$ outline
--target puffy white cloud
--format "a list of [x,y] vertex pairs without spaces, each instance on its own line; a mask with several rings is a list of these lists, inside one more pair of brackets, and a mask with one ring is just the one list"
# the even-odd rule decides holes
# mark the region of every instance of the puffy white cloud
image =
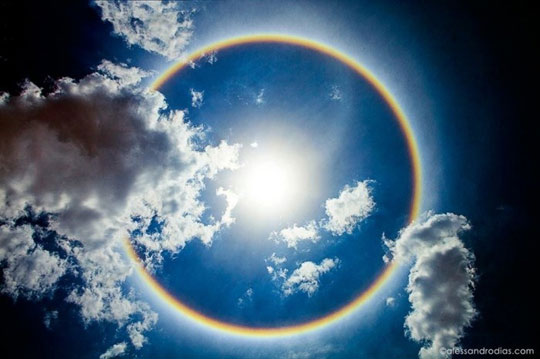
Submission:
[[422,359],[441,358],[440,348],[454,348],[464,334],[465,328],[469,326],[477,313],[473,303],[473,293],[475,277],[474,260],[473,254],[467,249],[459,238],[459,234],[472,228],[465,217],[451,213],[434,215],[428,214],[416,222],[411,224],[400,232],[398,238],[394,241],[383,238],[390,251],[389,255],[396,260],[403,262],[412,262],[407,289],[412,310],[405,319],[405,326],[411,338],[416,341],[428,344],[421,349],[419,354]]
[[104,60],[98,65],[97,69],[103,74],[117,82],[120,87],[128,87],[133,85],[137,85],[142,79],[151,75],[152,73],[141,69],[136,67],[129,67],[124,64],[117,64],[110,62],[112,61]]
[[181,8],[184,4],[174,1],[169,2],[153,1],[106,1],[95,1],[101,9],[101,16],[102,20],[110,22],[113,26],[114,33],[120,36],[130,45],[136,45],[148,51],[162,55],[171,60],[179,60],[184,54],[186,47],[189,43],[192,36],[194,27],[192,18],[193,10],[188,8]]
[[[67,271],[81,278],[81,284],[73,287],[66,300],[79,306],[84,322],[107,320],[126,327],[133,345],[138,349],[145,341],[143,333],[153,326],[158,317],[147,305],[126,292],[126,280],[133,270],[123,254],[122,243],[130,235],[147,266],[153,268],[160,263],[163,251],[178,252],[189,240],[198,239],[209,246],[216,231],[233,223],[232,211],[238,198],[231,190],[219,189],[216,194],[225,198],[227,207],[222,217],[206,223],[201,220],[207,206],[199,199],[207,181],[221,171],[236,169],[240,146],[226,144],[201,146],[205,131],[186,122],[183,111],[166,111],[167,106],[161,93],[138,87],[142,78],[149,74],[142,70],[104,61],[95,72],[79,80],[64,78],[57,81],[55,91],[45,94],[32,82],[25,82],[20,96],[8,97],[0,107],[0,198],[0,260],[3,265],[4,282],[1,291],[15,297],[22,295],[31,298],[37,298],[53,290],[58,281]],[[47,230],[55,233],[55,245],[63,250],[63,257],[53,250],[44,248],[33,239],[38,227],[15,225],[17,219],[25,216],[28,207],[36,213],[49,213],[50,218]],[[159,233],[148,231],[153,221],[161,224]]]
[[302,263],[299,268],[295,269],[289,277],[284,282],[282,286],[283,295],[288,296],[298,291],[302,291],[306,293],[311,297],[318,289],[320,284],[319,279],[321,275],[328,272],[339,264],[339,259],[335,258],[334,259],[326,258],[318,264],[308,261]]
[[366,180],[362,182],[358,181],[355,186],[346,185],[337,198],[328,199],[325,204],[325,208],[328,219],[323,226],[334,235],[341,235],[345,233],[350,234],[359,222],[365,219],[371,213],[375,206],[375,203],[371,195],[371,191],[369,187],[370,180]]
[[314,221],[310,221],[307,225],[303,226],[298,226],[295,224],[291,227],[284,228],[278,232],[271,232],[270,238],[278,242],[285,242],[289,248],[297,248],[298,243],[302,241],[306,241],[317,242],[320,238],[318,231],[318,224]]
[[197,91],[192,88],[191,90],[190,88],[191,99],[191,103],[192,107],[196,108],[200,108],[202,106],[204,97],[204,91]]
[[134,347],[138,349],[142,347],[147,340],[143,333],[151,329],[156,323],[158,319],[157,314],[151,311],[146,303],[142,303],[143,309],[140,313],[142,313],[142,320],[129,324],[127,327],[128,334],[132,343]]
[[3,265],[3,284],[0,291],[10,295],[15,298],[21,295],[30,299],[37,299],[53,290],[58,279],[64,275],[69,267],[69,263],[64,259],[62,259],[56,254],[43,249],[41,245],[36,244],[32,238],[34,231],[28,224],[23,226],[16,227],[0,226],[0,261]]
[[375,204],[369,186],[370,180],[366,180],[361,182],[359,181],[353,186],[346,185],[340,192],[338,198],[330,198],[326,200],[325,205],[326,217],[318,222],[313,220],[304,226],[293,225],[271,233],[269,239],[279,242],[287,243],[287,247],[297,249],[298,243],[304,241],[310,241],[314,243],[320,239],[319,231],[324,230],[328,231],[336,237],[345,233],[351,234],[358,224],[370,215],[374,208]]
[[387,297],[385,301],[386,305],[390,307],[391,307],[395,306],[396,302],[396,299],[393,297]]
[[112,358],[117,357],[124,354],[126,350],[127,346],[127,342],[122,342],[113,345],[104,353],[100,355],[99,359],[108,359]]

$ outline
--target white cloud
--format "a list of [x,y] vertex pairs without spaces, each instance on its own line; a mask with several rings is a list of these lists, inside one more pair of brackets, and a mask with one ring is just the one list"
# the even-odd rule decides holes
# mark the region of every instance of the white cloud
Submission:
[[387,297],[385,301],[386,305],[386,306],[391,307],[395,306],[396,302],[396,299],[393,297]]
[[127,326],[127,331],[133,346],[138,349],[142,347],[147,340],[143,333],[152,329],[157,322],[158,318],[158,314],[151,311],[150,310],[147,303],[142,303],[143,309],[141,312],[142,316],[142,320],[132,323]]
[[374,208],[375,204],[369,186],[370,180],[366,180],[361,182],[359,180],[354,187],[347,185],[340,191],[338,198],[331,198],[326,200],[325,205],[326,218],[317,222],[313,220],[304,226],[298,226],[295,224],[289,227],[270,233],[269,238],[277,242],[285,242],[289,248],[297,249],[298,244],[303,241],[309,241],[316,243],[320,238],[319,230],[324,230],[328,231],[336,237],[345,233],[351,234],[358,224],[370,215]]
[[64,275],[69,267],[69,263],[64,259],[62,259],[56,254],[43,249],[41,245],[36,244],[32,238],[34,231],[29,225],[14,227],[0,226],[0,262],[4,263],[3,276],[3,284],[0,291],[10,295],[15,298],[21,295],[30,299],[38,299],[53,290],[58,279]]
[[297,350],[293,349],[289,349],[286,354],[283,358],[290,359],[325,359],[340,356],[336,355],[343,350],[342,348],[333,344],[326,344],[318,340],[310,340],[309,342],[305,341],[301,342],[304,344],[301,349]]
[[9,97],[10,97],[8,93],[4,92],[0,92],[0,105],[2,105],[6,103],[9,99]]
[[258,105],[261,105],[265,103],[264,96],[265,90],[263,89],[261,89],[257,95],[255,99],[255,103]]
[[[97,71],[79,80],[64,78],[57,81],[55,91],[47,94],[31,82],[25,82],[20,96],[10,97],[0,107],[0,200],[0,258],[3,262],[3,292],[15,297],[21,295],[37,299],[54,290],[59,279],[68,272],[80,277],[82,283],[73,287],[66,300],[79,306],[84,323],[104,320],[126,325],[132,343],[137,349],[146,341],[142,333],[152,328],[158,316],[144,303],[125,293],[126,280],[133,270],[123,254],[122,242],[130,232],[147,266],[153,270],[160,263],[163,251],[179,252],[189,240],[198,239],[209,246],[216,231],[233,223],[232,210],[238,198],[231,190],[219,189],[216,193],[225,197],[227,207],[222,218],[208,222],[202,220],[207,207],[199,198],[207,180],[211,180],[219,171],[237,169],[240,145],[221,144],[201,146],[205,131],[186,122],[183,111],[165,111],[167,106],[160,92],[146,90],[138,86],[146,71],[104,61],[98,66]],[[36,243],[33,238],[40,228],[29,226],[15,226],[16,219],[24,217],[28,206],[36,213],[52,213],[48,229],[56,234],[55,244],[65,252],[63,256]],[[151,234],[147,230],[154,219],[163,224],[161,232]]]
[[375,203],[371,195],[371,191],[369,187],[370,180],[359,182],[354,186],[345,186],[337,198],[328,199],[325,204],[326,213],[328,219],[323,226],[334,235],[341,235],[345,233],[350,234],[359,222],[363,220],[370,215],[375,206]]
[[266,261],[269,261],[275,265],[280,265],[287,261],[286,257],[280,257],[275,254],[277,253],[271,253],[273,254],[269,257],[268,257]]
[[272,232],[269,238],[279,242],[283,242],[287,244],[287,247],[296,249],[299,242],[306,241],[317,242],[320,238],[318,231],[318,224],[314,221],[310,221],[307,225],[303,226],[298,226],[295,224],[291,227],[284,228],[278,232]]
[[112,345],[105,353],[104,353],[100,355],[99,359],[110,359],[124,354],[126,350],[127,346],[127,343],[123,342]]
[[227,204],[226,208],[219,223],[219,226],[229,226],[235,223],[235,219],[232,215],[232,211],[236,206],[239,200],[239,195],[231,190],[226,190],[222,187],[219,187],[215,193],[219,196],[224,196],[226,200]]
[[273,281],[281,281],[285,280],[288,272],[287,268],[281,268],[283,264],[287,261],[287,257],[280,257],[275,254],[277,253],[272,253],[272,255],[264,260],[266,261],[264,262],[272,264],[266,266],[267,271],[270,275]]
[[54,321],[56,321],[58,318],[58,311],[54,310],[46,313],[45,312],[44,320],[44,324],[47,329],[51,329],[51,327]]
[[197,91],[193,89],[190,89],[191,99],[191,103],[192,107],[196,108],[200,108],[202,106],[204,98],[204,91]]
[[218,51],[212,51],[207,54],[204,54],[203,57],[209,64],[213,64],[217,62],[218,61],[217,52]]
[[101,20],[110,22],[113,26],[114,33],[120,36],[130,45],[136,45],[148,51],[162,55],[171,60],[179,60],[184,56],[184,52],[191,39],[194,27],[192,17],[193,9],[181,8],[182,3],[174,1],[170,2],[150,1],[95,1],[101,9]]
[[390,251],[389,255],[400,262],[413,262],[409,276],[408,291],[412,310],[406,318],[405,326],[411,338],[418,342],[427,344],[420,351],[420,357],[424,359],[441,358],[440,348],[454,348],[464,334],[464,329],[470,325],[476,314],[473,302],[473,291],[475,278],[474,257],[459,238],[459,234],[472,228],[464,216],[448,213],[435,215],[429,214],[402,230],[395,241],[383,238]]
[[253,297],[253,294],[254,292],[252,288],[248,288],[244,294],[240,297],[239,297],[237,301],[237,305],[240,307],[244,307],[245,304],[251,302]]
[[331,88],[330,94],[330,98],[335,101],[341,101],[343,96],[341,89],[336,85],[333,85]]
[[302,291],[306,293],[311,297],[318,289],[320,284],[319,279],[321,275],[328,272],[339,264],[339,259],[335,258],[333,259],[329,258],[325,258],[320,264],[316,264],[310,261],[303,262],[299,268],[295,269],[292,273],[284,282],[282,286],[283,295],[288,296],[298,291]]
[[111,62],[107,60],[103,60],[97,67],[98,71],[117,82],[120,87],[127,87],[131,86],[136,85],[144,78],[149,76],[153,73],[148,72],[136,67],[129,67],[124,64],[116,64]]

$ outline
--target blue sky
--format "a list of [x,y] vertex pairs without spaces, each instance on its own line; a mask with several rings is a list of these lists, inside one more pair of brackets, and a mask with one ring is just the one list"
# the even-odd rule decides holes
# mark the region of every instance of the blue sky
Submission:
[[[248,322],[261,324],[267,323],[294,322],[323,314],[344,304],[369,283],[382,267],[384,251],[380,241],[383,231],[393,236],[406,223],[411,193],[409,161],[402,135],[388,108],[375,91],[352,71],[324,56],[292,46],[248,45],[235,49],[220,51],[216,63],[185,70],[163,88],[163,93],[172,100],[170,105],[188,109],[194,123],[210,127],[210,137],[244,143],[246,156],[263,154],[278,143],[290,157],[300,150],[300,162],[317,154],[320,158],[298,190],[306,192],[302,197],[307,203],[298,203],[299,210],[294,210],[296,203],[288,203],[274,216],[248,214],[253,210],[249,203],[239,203],[237,223],[222,232],[210,248],[195,245],[182,251],[163,271],[168,286],[188,302],[215,316],[237,321],[236,316],[245,317]],[[353,234],[336,237],[326,234],[316,243],[300,243],[298,251],[268,239],[270,232],[295,224],[301,225],[324,217],[324,201],[337,195],[343,187],[367,179],[372,180],[373,196],[377,204],[377,211]],[[267,273],[265,260],[273,253],[287,259],[289,270],[293,271],[296,263],[310,260],[318,263],[326,257],[342,259],[339,272],[323,279],[325,284],[313,299],[302,295],[283,299]],[[236,174],[225,173],[206,188],[207,203],[215,202],[214,187],[234,184]],[[200,108],[191,107],[190,87],[204,90],[204,101]],[[255,290],[253,296],[240,308],[235,304],[248,288]],[[332,99],[332,90],[338,88],[343,94],[340,99]],[[257,95],[264,89],[262,103],[257,103]],[[257,148],[249,147],[252,142],[258,142]]]
[[[140,2],[94,2],[65,5],[7,4],[1,57],[0,136],[0,310],[7,324],[1,334],[6,355],[16,351],[19,357],[72,357],[109,359],[114,357],[199,358],[243,357],[276,358],[443,358],[440,349],[455,347],[532,348],[531,295],[517,296],[529,283],[521,274],[531,272],[535,246],[532,240],[532,139],[528,59],[516,56],[527,48],[531,17],[524,7],[483,4],[425,4],[389,2],[270,2],[248,1]],[[322,42],[346,54],[368,68],[393,95],[408,117],[419,147],[423,173],[422,214],[412,225],[407,222],[412,191],[411,167],[405,139],[388,105],[368,82],[335,58],[290,44],[246,44],[216,51],[183,68],[154,93],[146,87],[177,59],[217,40],[263,32],[295,35]],[[137,274],[122,245],[126,235],[155,279],[179,300],[210,317],[240,325],[270,327],[302,323],[337,310],[363,291],[391,259],[401,263],[400,268],[364,307],[331,326],[304,335],[270,339],[240,338],[199,325],[164,303]]]

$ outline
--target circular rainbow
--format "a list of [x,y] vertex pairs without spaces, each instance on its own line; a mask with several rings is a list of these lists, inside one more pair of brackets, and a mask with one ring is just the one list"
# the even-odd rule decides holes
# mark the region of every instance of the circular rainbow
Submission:
[[[383,98],[392,111],[397,120],[406,140],[411,163],[413,184],[408,223],[414,221],[419,213],[421,202],[422,178],[420,157],[417,144],[408,120],[403,111],[390,93],[376,77],[367,69],[349,56],[322,43],[300,37],[277,34],[261,34],[236,37],[211,44],[197,50],[187,57],[174,64],[160,75],[150,86],[152,90],[157,90],[175,74],[189,64],[199,59],[206,54],[227,48],[252,43],[281,43],[300,46],[325,54],[338,60],[347,65],[370,83]],[[184,316],[201,325],[230,334],[247,337],[277,337],[302,334],[326,326],[350,315],[368,301],[382,287],[395,271],[398,265],[395,261],[388,263],[373,282],[358,296],[344,306],[324,316],[300,324],[278,327],[250,327],[225,322],[207,316],[189,307],[170,294],[145,268],[128,239],[125,243],[126,252],[135,265],[136,270],[140,277],[162,301]]]

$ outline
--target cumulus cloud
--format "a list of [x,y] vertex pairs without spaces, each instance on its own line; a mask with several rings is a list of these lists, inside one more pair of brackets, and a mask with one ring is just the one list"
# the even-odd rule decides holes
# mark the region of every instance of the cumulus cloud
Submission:
[[325,204],[325,208],[328,219],[323,226],[334,235],[338,236],[346,233],[351,234],[356,225],[370,215],[375,206],[375,203],[371,195],[371,191],[369,187],[370,180],[366,180],[361,182],[359,181],[353,186],[346,185],[337,198],[328,199]]
[[334,259],[326,258],[318,264],[308,261],[304,262],[296,269],[292,273],[284,282],[282,286],[283,295],[287,296],[299,291],[306,293],[310,297],[318,290],[320,282],[319,280],[321,275],[328,272],[339,264],[339,259],[335,258]]
[[196,108],[200,108],[202,106],[204,97],[204,91],[197,91],[192,88],[191,90],[190,88],[191,99],[191,103],[192,107]]
[[153,328],[153,326],[157,323],[158,317],[156,313],[152,312],[149,308],[148,304],[142,303],[144,310],[141,311],[142,319],[139,321],[134,322],[128,325],[127,328],[128,334],[132,344],[135,348],[140,349],[144,344],[147,340],[143,333]]
[[15,298],[23,296],[29,299],[38,299],[54,290],[56,282],[64,275],[69,267],[68,261],[59,257],[58,254],[49,252],[33,240],[34,231],[30,225],[16,227],[0,226],[0,262],[3,268],[3,282],[0,291]]
[[386,306],[391,307],[395,306],[396,300],[394,297],[387,297],[385,301],[386,305]]
[[374,208],[375,204],[369,186],[370,180],[366,180],[361,182],[359,181],[353,186],[346,185],[340,192],[337,198],[330,198],[326,200],[325,207],[326,217],[318,222],[313,220],[304,226],[293,225],[271,233],[269,239],[279,242],[287,243],[287,247],[297,249],[298,243],[305,241],[317,242],[320,238],[320,230],[326,230],[335,236],[339,236],[345,233],[351,234],[358,224],[370,215]]
[[440,348],[454,348],[476,315],[473,300],[473,292],[475,279],[474,256],[465,246],[458,235],[472,228],[465,217],[450,213],[445,214],[429,214],[402,230],[396,240],[383,239],[389,250],[386,260],[392,259],[412,264],[407,289],[412,310],[405,319],[405,327],[412,340],[426,344],[420,351],[419,356],[423,359],[441,358]]
[[283,242],[287,244],[287,247],[296,249],[299,242],[306,241],[317,242],[320,238],[318,231],[318,224],[314,221],[310,221],[307,225],[303,226],[298,226],[295,224],[291,227],[285,228],[277,232],[276,231],[271,233],[270,238],[278,242]]
[[[184,112],[169,110],[161,93],[140,88],[139,83],[148,73],[142,70],[103,61],[94,72],[79,80],[64,78],[57,81],[55,90],[45,94],[36,84],[26,81],[19,96],[7,97],[0,107],[0,227],[0,258],[3,274],[2,292],[16,298],[21,295],[34,300],[53,291],[61,278],[69,273],[81,279],[71,288],[65,300],[79,306],[83,322],[110,321],[126,328],[133,346],[139,348],[146,341],[143,334],[157,322],[157,314],[125,290],[126,280],[133,270],[123,254],[122,244],[126,236],[130,237],[148,268],[156,269],[164,251],[179,252],[189,240],[198,239],[209,246],[216,231],[235,222],[232,213],[238,197],[229,190],[221,188],[215,194],[223,197],[228,204],[222,218],[203,222],[206,206],[199,198],[206,182],[222,171],[238,168],[239,145],[220,144],[201,146],[205,129],[191,126],[186,120]],[[20,219],[28,215],[29,208],[34,212],[49,216],[46,228],[31,224],[19,225]],[[46,234],[51,238],[48,248],[37,240]],[[148,230],[153,222],[161,224],[159,233]]]
[[112,345],[105,353],[104,353],[100,355],[99,359],[108,359],[112,358],[117,357],[124,354],[126,350],[127,346],[127,343],[123,342]]
[[184,56],[184,52],[191,39],[194,27],[192,17],[194,10],[181,7],[186,4],[174,1],[169,2],[151,1],[116,1],[98,1],[94,2],[101,8],[101,20],[110,22],[113,26],[114,33],[120,36],[130,45],[136,45],[148,51],[159,54],[170,60],[178,60]]

